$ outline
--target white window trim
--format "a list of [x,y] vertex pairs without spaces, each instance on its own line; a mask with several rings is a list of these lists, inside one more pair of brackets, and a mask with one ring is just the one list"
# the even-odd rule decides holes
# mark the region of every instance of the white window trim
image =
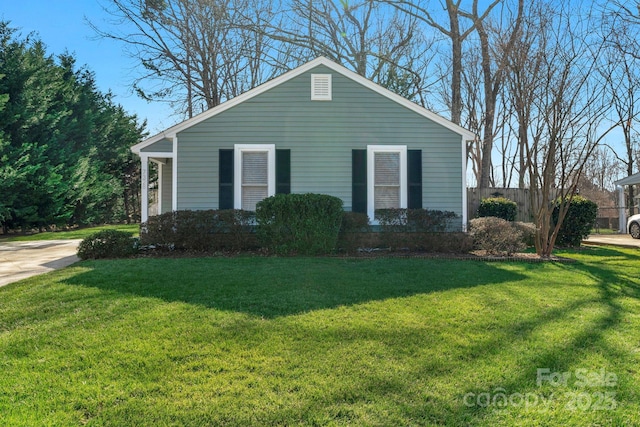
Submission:
[[236,144],[234,147],[234,209],[241,209],[242,203],[242,152],[268,152],[268,180],[267,197],[275,195],[276,180],[275,167],[275,144]]
[[[311,100],[316,101],[332,101],[332,74],[311,74]],[[324,78],[328,79],[328,91],[327,95],[323,96],[319,96],[316,92],[316,78]]]
[[408,190],[407,181],[407,145],[367,145],[367,213],[372,224],[378,223],[375,219],[375,157],[375,153],[385,152],[390,153],[400,153],[400,208],[407,208],[407,194]]

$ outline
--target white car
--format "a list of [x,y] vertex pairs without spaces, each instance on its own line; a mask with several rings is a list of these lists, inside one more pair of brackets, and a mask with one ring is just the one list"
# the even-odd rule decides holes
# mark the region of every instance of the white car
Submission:
[[635,239],[640,239],[640,214],[638,214],[631,216],[628,220],[627,225],[627,229],[630,235]]

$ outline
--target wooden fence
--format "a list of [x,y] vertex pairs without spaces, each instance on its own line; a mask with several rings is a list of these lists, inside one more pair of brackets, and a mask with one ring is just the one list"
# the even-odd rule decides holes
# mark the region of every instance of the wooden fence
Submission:
[[467,188],[468,214],[468,219],[476,218],[480,201],[485,198],[498,197],[504,197],[516,202],[518,208],[517,212],[516,221],[531,222],[533,217],[529,194],[529,189],[511,188],[489,188],[485,189],[471,188]]
[[[487,189],[467,188],[468,208],[468,219],[476,218],[479,204],[482,199],[493,197],[504,197],[513,201],[518,205],[516,221],[530,222],[534,219],[529,194],[530,189],[508,188],[489,188]],[[596,222],[593,228],[607,228],[615,230],[618,228],[618,207],[599,207]]]

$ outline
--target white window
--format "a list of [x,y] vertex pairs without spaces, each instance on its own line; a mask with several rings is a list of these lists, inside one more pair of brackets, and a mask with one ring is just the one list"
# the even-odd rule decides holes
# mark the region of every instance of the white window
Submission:
[[332,83],[331,74],[311,74],[311,100],[331,101],[332,97]]
[[367,147],[367,192],[368,196],[367,205],[367,211],[369,218],[373,221],[375,217],[375,210],[379,209],[400,208],[407,208],[407,146],[385,146],[371,145]]
[[271,144],[251,144],[247,145],[235,145],[234,162],[234,202],[234,208],[255,211],[257,203],[265,198],[275,194],[275,145]]

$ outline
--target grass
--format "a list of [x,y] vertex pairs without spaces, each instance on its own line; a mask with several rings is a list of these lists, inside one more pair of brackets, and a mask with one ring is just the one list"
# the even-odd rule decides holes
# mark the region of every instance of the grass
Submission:
[[[88,262],[0,288],[0,424],[4,426],[40,425],[57,426],[218,425],[249,426],[304,425],[572,426],[640,426],[640,279],[637,273],[640,253],[636,250],[600,247],[562,254],[578,260],[572,264],[495,263],[430,259],[263,258],[259,257],[173,259],[144,259]],[[536,384],[538,368],[570,375],[565,382]],[[608,376],[609,386],[596,380]],[[501,396],[510,398],[503,407]]]
[[600,234],[604,235],[619,234],[619,230],[615,229],[604,228],[600,228],[596,229],[595,228],[591,230],[590,234],[594,234],[595,235]]
[[121,224],[119,225],[105,225],[93,227],[72,229],[73,230],[46,232],[23,235],[0,236],[0,242],[38,241],[41,240],[60,240],[83,239],[96,232],[101,230],[112,229],[130,232],[131,233],[136,236],[139,234],[139,224]]

